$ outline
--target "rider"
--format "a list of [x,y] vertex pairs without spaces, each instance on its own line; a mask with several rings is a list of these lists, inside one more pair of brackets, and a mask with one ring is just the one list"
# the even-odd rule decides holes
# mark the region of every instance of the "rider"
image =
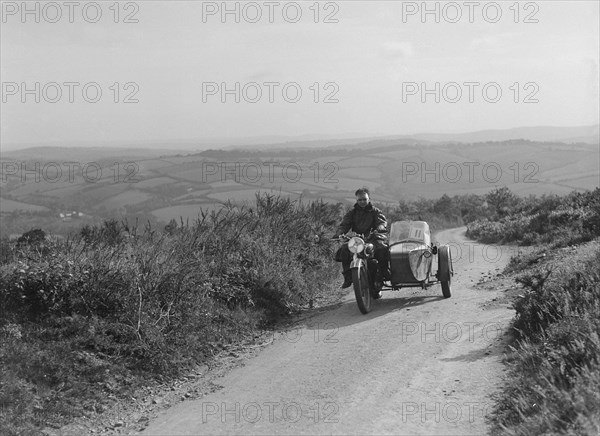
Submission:
[[[367,235],[370,231],[376,231],[379,233],[387,233],[387,221],[381,210],[373,206],[370,200],[368,188],[359,188],[355,193],[356,201],[354,207],[347,212],[337,230],[335,237],[337,238],[351,230],[359,234]],[[378,263],[378,280],[390,278],[387,247],[383,240],[376,237],[371,237],[370,241],[374,246],[374,256]],[[341,261],[342,265],[344,280],[342,288],[346,288],[352,285],[352,276],[350,267],[352,256],[348,248],[348,244],[346,243],[340,247],[336,256],[336,260]]]

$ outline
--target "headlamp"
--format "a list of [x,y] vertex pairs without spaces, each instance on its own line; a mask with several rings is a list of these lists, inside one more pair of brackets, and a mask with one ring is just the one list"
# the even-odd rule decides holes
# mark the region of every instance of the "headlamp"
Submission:
[[348,248],[350,252],[356,254],[362,252],[364,248],[365,244],[363,240],[361,238],[357,237],[352,237],[348,242]]

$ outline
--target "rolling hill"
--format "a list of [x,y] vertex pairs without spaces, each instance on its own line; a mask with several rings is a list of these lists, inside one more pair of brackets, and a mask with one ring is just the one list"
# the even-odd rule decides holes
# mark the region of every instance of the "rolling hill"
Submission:
[[[561,194],[592,189],[600,185],[599,154],[598,144],[584,142],[572,143],[518,139],[478,142],[434,142],[436,135],[418,135],[420,139],[371,138],[359,143],[331,141],[320,147],[302,147],[303,142],[239,149],[213,149],[192,153],[174,153],[166,149],[141,150],[89,149],[34,149],[3,153],[0,192],[3,230],[7,231],[7,216],[11,217],[10,232],[15,233],[38,221],[56,223],[60,212],[77,210],[97,219],[126,214],[166,221],[174,218],[195,219],[201,209],[212,210],[229,201],[239,203],[253,199],[258,190],[296,199],[322,199],[329,202],[352,202],[354,190],[363,185],[371,188],[374,201],[394,204],[398,201],[473,193],[481,194],[499,186],[507,186],[518,195]],[[455,139],[471,141],[478,137],[507,137],[524,134],[541,137],[591,137],[599,131],[596,127],[548,129],[529,128],[457,135]]]

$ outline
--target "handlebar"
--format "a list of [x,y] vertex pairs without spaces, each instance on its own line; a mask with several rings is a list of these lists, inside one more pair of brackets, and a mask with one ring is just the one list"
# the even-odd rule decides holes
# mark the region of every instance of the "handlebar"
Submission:
[[370,236],[379,235],[385,235],[385,233],[381,233],[376,231],[372,231],[365,235],[352,232],[349,234],[344,234],[337,236],[339,237],[334,237],[329,240],[333,241],[344,242],[348,241],[353,237],[359,237],[364,240],[366,241]]

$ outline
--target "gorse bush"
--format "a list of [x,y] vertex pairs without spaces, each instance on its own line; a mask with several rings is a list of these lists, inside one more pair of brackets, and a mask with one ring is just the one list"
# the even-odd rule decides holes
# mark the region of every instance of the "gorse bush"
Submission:
[[468,223],[467,228],[467,236],[485,243],[492,243],[499,242],[503,243],[516,242],[528,245],[539,243],[548,243],[555,247],[562,247],[589,241],[600,235],[600,187],[593,191],[584,193],[574,192],[565,197],[551,196],[533,197],[519,200],[511,199],[508,206],[500,208],[501,213]]
[[578,249],[567,249],[549,256],[548,260],[521,274],[517,280],[525,286],[525,293],[515,303],[516,314],[513,326],[516,333],[517,342],[512,359],[509,377],[496,413],[496,425],[500,433],[521,435],[538,434],[598,434],[600,426],[600,271],[597,266],[600,255],[600,244],[596,241],[582,246]]
[[[192,224],[171,225],[166,233],[149,228],[139,231],[137,227],[113,220],[96,227],[84,227],[77,236],[64,242],[44,242],[44,251],[39,244],[22,244],[10,253],[0,268],[0,334],[3,340],[0,355],[3,378],[12,382],[0,384],[0,408],[9,412],[1,415],[14,423],[19,411],[31,411],[40,390],[50,391],[65,382],[73,395],[58,401],[83,414],[74,393],[92,400],[95,383],[105,383],[114,372],[125,374],[138,372],[174,376],[194,364],[205,360],[224,346],[271,324],[281,317],[317,304],[331,288],[327,285],[338,278],[339,265],[332,261],[334,246],[315,242],[315,234],[323,237],[334,232],[330,224],[339,222],[339,208],[323,203],[301,204],[269,195],[257,197],[255,207],[236,207],[229,205],[211,213],[204,213]],[[45,419],[66,420],[70,415],[49,407],[51,397],[42,398]],[[23,395],[14,396],[13,387],[24,386]],[[16,426],[11,433],[21,433],[24,429]],[[77,360],[88,359],[93,365]],[[40,375],[31,379],[30,372]],[[75,354],[74,349],[88,354]]]
[[[207,298],[231,308],[266,310],[269,316],[283,315],[306,306],[314,296],[310,293],[314,287],[315,272],[331,269],[331,246],[314,244],[313,235],[325,232],[325,224],[315,219],[317,213],[320,220],[332,218],[336,211],[325,204],[302,206],[285,199],[266,196],[258,198],[256,210],[228,208],[202,216],[194,225],[180,227],[170,235],[149,231],[141,236],[125,239],[121,235],[125,233],[115,220],[99,228],[84,228],[79,237],[45,255],[37,251],[22,252],[17,261],[2,266],[2,317],[6,320],[16,320],[25,316],[34,321],[46,315],[69,316],[76,314],[106,318],[127,324],[141,337],[146,323],[171,329],[194,301],[198,303]],[[313,272],[308,276],[303,274],[309,269]],[[269,321],[268,317],[259,320]]]
[[597,263],[600,258],[600,249],[597,244],[590,244],[579,250],[564,250],[546,263],[521,274],[516,280],[524,285],[526,292],[515,303],[516,314],[514,326],[518,334],[517,339],[525,335],[530,339],[535,339],[552,325],[567,319],[572,320],[577,319],[600,328],[600,318],[595,316],[591,320],[590,315],[596,315],[600,313],[600,270]]
[[[525,255],[511,259],[505,273],[520,273],[516,280],[524,286],[524,292],[514,303],[516,313],[513,325],[516,340],[509,365],[510,369],[507,385],[499,396],[494,420],[496,433],[518,435],[543,434],[576,434],[597,435],[600,431],[600,270],[598,266],[600,258],[600,187],[591,192],[579,193],[575,192],[563,197],[553,195],[518,199],[505,190],[488,194],[487,200],[496,212],[467,223],[467,236],[485,243],[503,243],[516,242],[527,245],[540,245],[535,250]],[[571,246],[588,242],[577,248]]]

